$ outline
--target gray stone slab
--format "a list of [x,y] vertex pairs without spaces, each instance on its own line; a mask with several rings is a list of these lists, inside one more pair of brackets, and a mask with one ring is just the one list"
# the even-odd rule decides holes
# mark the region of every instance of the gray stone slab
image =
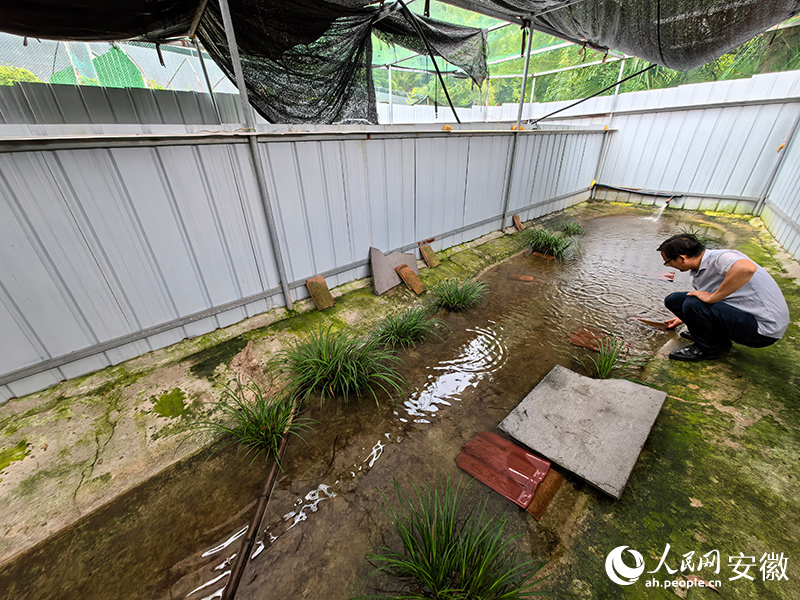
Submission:
[[416,258],[414,254],[408,254],[397,251],[384,255],[378,248],[370,247],[370,259],[374,288],[376,295],[380,295],[403,282],[395,270],[399,266],[405,264],[409,266],[415,273],[419,274]]
[[607,494],[619,499],[657,416],[666,398],[666,393],[624,380],[597,380],[575,373],[557,364],[542,380],[500,424],[499,429],[540,455],[581,477]]

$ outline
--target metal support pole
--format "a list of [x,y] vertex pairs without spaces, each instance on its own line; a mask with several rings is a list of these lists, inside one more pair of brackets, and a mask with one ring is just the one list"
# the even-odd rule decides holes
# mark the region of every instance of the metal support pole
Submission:
[[200,45],[196,37],[193,41],[195,49],[196,49],[210,96],[211,102],[219,124],[222,124],[222,119],[214,94],[213,89],[203,57]]
[[389,65],[388,70],[389,95],[389,124],[393,124],[393,108],[392,85],[392,67],[393,66]]
[[595,182],[600,180],[606,159],[610,142],[610,130],[612,126],[613,118],[620,88],[619,84],[623,77],[626,59],[622,58],[620,68],[618,75],[617,84],[615,88],[612,103],[604,133],[594,177]]
[[490,78],[491,77],[487,76],[486,83],[487,87],[486,91],[485,112],[485,117],[484,122],[488,122],[489,103],[490,85]]
[[529,23],[525,23],[528,27],[528,35],[526,56],[520,96],[520,101],[516,123],[516,126],[512,142],[509,165],[506,177],[505,189],[501,230],[505,229],[508,216],[508,211],[510,200],[510,196],[512,181],[515,169],[515,163],[520,132],[522,114],[531,52],[532,40],[532,31]]
[[[255,136],[249,136],[249,145],[261,200],[265,213],[272,247],[275,257],[287,309],[292,310],[293,306],[281,250],[269,197],[263,166],[261,160],[257,141]],[[242,105],[246,127],[254,130],[254,117],[250,105],[229,8],[227,0],[219,0],[230,54]]]
[[526,54],[521,88],[520,99],[516,124],[517,132],[520,129],[525,97],[531,52],[532,42],[532,31],[529,24],[528,27],[528,36]]
[[800,123],[800,106],[798,112],[790,129],[784,146],[780,149],[782,153],[779,157],[775,166],[772,171],[764,188],[764,190],[757,203],[753,211],[754,216],[760,216],[763,211],[764,206],[781,166],[784,159],[789,150],[791,144]]

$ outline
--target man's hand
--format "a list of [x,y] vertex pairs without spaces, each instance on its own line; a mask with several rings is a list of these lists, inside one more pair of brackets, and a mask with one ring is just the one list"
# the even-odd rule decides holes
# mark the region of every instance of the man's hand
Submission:
[[710,292],[697,290],[693,290],[686,295],[696,297],[703,302],[708,304],[712,304],[718,301],[713,298],[714,294]]
[[666,325],[668,329],[673,329],[683,323],[683,321],[677,317],[675,317],[665,321],[665,325]]

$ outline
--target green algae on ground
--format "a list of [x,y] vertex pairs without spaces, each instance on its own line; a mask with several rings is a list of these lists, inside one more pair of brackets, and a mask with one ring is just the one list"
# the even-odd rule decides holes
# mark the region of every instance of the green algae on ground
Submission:
[[161,395],[154,405],[153,411],[163,417],[172,418],[176,418],[185,414],[187,410],[185,402],[186,395],[180,388],[176,388]]
[[21,440],[17,445],[11,448],[6,448],[0,449],[0,473],[14,461],[19,461],[29,454],[29,445],[25,440]]

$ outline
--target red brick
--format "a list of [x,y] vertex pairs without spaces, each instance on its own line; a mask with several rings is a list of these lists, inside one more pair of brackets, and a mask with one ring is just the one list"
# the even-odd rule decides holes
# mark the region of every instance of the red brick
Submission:
[[418,275],[407,265],[403,264],[394,269],[409,289],[413,291],[418,295],[425,291],[424,285]]
[[306,285],[309,291],[317,309],[321,311],[334,306],[334,301],[325,280],[321,275],[318,275],[306,281]]
[[516,273],[512,273],[508,275],[508,279],[510,279],[525,282],[532,282],[536,279],[531,275],[527,275]]
[[433,268],[438,266],[441,264],[435,252],[429,244],[422,244],[419,248],[423,258],[428,267]]
[[555,259],[555,257],[551,255],[547,255],[539,252],[533,252],[533,255],[547,260],[551,260],[551,261]]
[[512,220],[514,225],[518,231],[522,231],[525,229],[524,228],[521,222],[519,215],[513,215]]

